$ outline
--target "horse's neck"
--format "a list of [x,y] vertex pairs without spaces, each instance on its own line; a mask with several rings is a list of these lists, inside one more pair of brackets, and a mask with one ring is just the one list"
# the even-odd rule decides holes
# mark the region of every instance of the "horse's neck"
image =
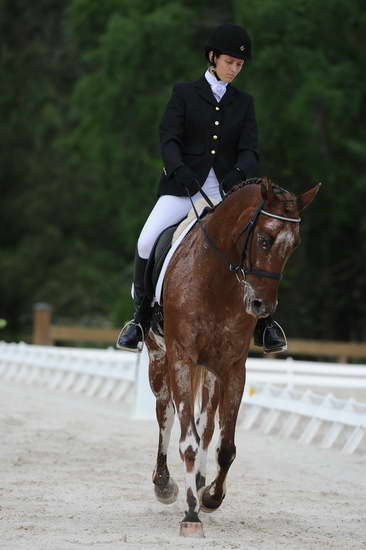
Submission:
[[209,219],[207,224],[207,228],[210,234],[214,235],[221,245],[229,248],[235,244],[240,233],[247,223],[254,208],[260,204],[261,199],[260,186],[253,184],[238,190],[224,200]]
[[[253,211],[260,203],[262,199],[259,185],[250,185],[234,192],[225,199],[217,208],[213,214],[207,217],[206,229],[209,236],[219,250],[226,256],[226,260],[232,262],[239,262],[238,242],[240,234],[250,218]],[[210,271],[210,289],[225,301],[227,308],[221,314],[223,318],[227,318],[227,322],[233,332],[238,331],[238,338],[241,342],[242,349],[248,350],[251,336],[255,325],[255,320],[253,316],[246,312],[243,302],[243,295],[244,289],[243,285],[238,283],[238,278],[229,270],[226,261],[216,261],[214,273]]]

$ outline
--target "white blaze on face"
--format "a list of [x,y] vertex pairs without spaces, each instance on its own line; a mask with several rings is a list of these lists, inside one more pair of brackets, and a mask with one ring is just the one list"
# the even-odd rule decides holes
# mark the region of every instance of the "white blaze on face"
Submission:
[[[273,219],[267,221],[264,228],[264,231],[276,236],[272,248],[276,250],[276,254],[280,255],[280,258],[285,259],[287,255],[289,250],[293,247],[295,242],[295,238],[294,233],[288,226],[281,230],[281,227],[283,227],[283,222],[279,220]],[[269,264],[270,255],[269,253],[268,260]]]
[[278,247],[278,252],[281,258],[285,259],[289,249],[290,249],[294,246],[294,242],[295,240],[293,232],[289,230],[285,230],[278,234],[276,238],[275,243]]

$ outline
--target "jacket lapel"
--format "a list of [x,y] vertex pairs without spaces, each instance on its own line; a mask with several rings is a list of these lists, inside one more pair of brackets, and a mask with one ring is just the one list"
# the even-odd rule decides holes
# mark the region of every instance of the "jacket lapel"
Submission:
[[216,99],[213,94],[210,86],[204,75],[203,75],[196,81],[195,82],[195,86],[200,96],[208,102],[213,105],[217,105],[217,103]]
[[[218,103],[212,92],[211,87],[206,79],[204,75],[203,75],[195,82],[195,86],[200,96],[208,102],[213,105],[218,105]],[[220,102],[220,106],[224,106],[229,104],[234,101],[237,94],[236,89],[230,84],[228,84],[225,93]]]
[[237,93],[236,89],[230,84],[228,84],[226,88],[226,91],[220,102],[220,106],[225,106],[231,103],[235,100]]

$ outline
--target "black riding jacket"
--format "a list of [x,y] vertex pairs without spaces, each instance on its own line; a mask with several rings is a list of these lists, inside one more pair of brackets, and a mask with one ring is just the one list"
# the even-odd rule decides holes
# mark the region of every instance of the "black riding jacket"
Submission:
[[[228,173],[236,167],[241,169],[246,178],[259,176],[259,165],[257,129],[253,100],[249,94],[228,84],[224,95],[220,102],[215,99],[209,83],[203,74],[197,81],[180,83],[175,85],[159,126],[161,153],[164,166],[158,189],[159,196],[164,194],[182,196],[186,194],[174,177],[174,171],[182,164],[188,165],[196,175],[202,186],[205,182],[212,166],[219,181]],[[198,191],[196,184],[192,184],[189,190],[192,195]]]

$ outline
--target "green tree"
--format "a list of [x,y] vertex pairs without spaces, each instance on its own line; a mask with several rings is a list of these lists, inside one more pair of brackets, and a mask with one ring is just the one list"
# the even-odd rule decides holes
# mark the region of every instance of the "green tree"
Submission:
[[332,0],[326,4],[311,0],[249,0],[244,4],[237,1],[235,10],[239,22],[248,26],[254,38],[254,53],[250,76],[250,87],[255,95],[260,131],[264,172],[286,188],[298,192],[320,181],[324,183],[319,196],[304,216],[302,231],[303,243],[286,270],[280,310],[288,321],[291,335],[328,338],[359,339],[365,335],[363,298],[366,292],[363,269],[366,241],[363,207],[366,197],[365,155],[366,151],[365,108],[366,102],[365,61],[364,52],[366,45],[366,7],[360,0]]

